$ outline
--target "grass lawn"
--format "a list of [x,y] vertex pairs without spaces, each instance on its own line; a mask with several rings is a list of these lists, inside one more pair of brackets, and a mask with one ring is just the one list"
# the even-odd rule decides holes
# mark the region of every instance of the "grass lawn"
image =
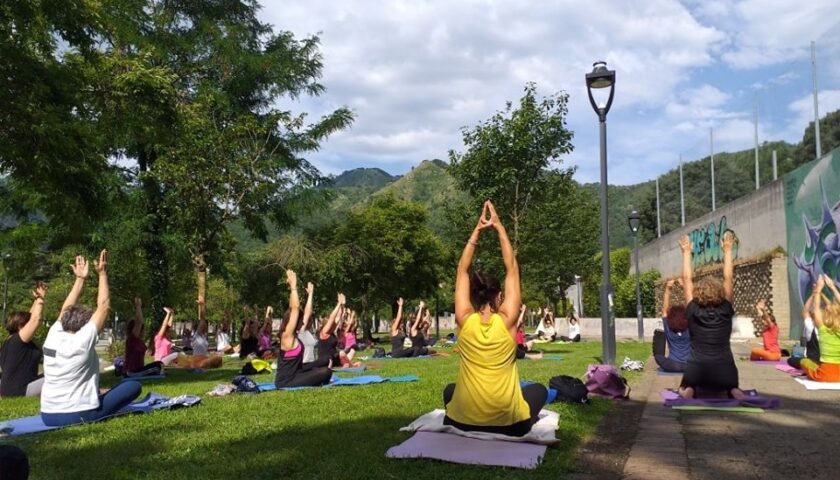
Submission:
[[[588,405],[551,404],[548,408],[560,413],[559,444],[550,448],[541,466],[535,471],[465,466],[425,460],[386,460],[385,451],[411,436],[398,430],[429,410],[442,407],[442,389],[456,379],[459,359],[456,354],[446,358],[380,361],[381,368],[367,373],[386,376],[419,374],[420,382],[267,393],[214,398],[204,395],[216,384],[229,382],[242,364],[229,358],[223,368],[198,375],[176,370],[169,372],[166,380],[144,383],[144,392],[155,391],[165,395],[194,394],[202,396],[202,404],[189,409],[125,417],[0,442],[16,444],[28,453],[34,479],[245,479],[266,478],[477,479],[505,478],[554,479],[573,468],[575,449],[611,408],[611,402],[597,398]],[[563,354],[563,361],[519,361],[520,378],[546,383],[551,376],[566,374],[582,377],[588,363],[596,363],[602,347],[599,342],[541,345],[546,352]],[[38,413],[38,399],[25,398],[0,400],[0,421]],[[623,342],[619,343],[617,358],[647,359],[650,351],[649,343]],[[103,385],[111,384],[116,380],[111,374],[103,374]],[[272,381],[271,375],[257,375],[256,381]],[[626,376],[632,381],[638,374],[631,373]]]

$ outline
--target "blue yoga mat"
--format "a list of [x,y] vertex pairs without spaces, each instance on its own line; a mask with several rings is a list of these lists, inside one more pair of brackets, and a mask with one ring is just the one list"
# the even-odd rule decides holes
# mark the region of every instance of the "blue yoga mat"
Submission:
[[337,368],[333,370],[337,372],[358,373],[364,372],[367,368],[367,367],[363,365],[358,367],[338,368]]
[[[341,378],[334,375],[330,383],[321,387],[348,386],[353,386],[386,383],[402,383],[418,381],[420,377],[413,375],[408,375],[393,377],[383,377],[375,375],[370,375],[346,378]],[[261,393],[278,390],[273,383],[261,383],[257,385]],[[290,391],[312,388],[322,388],[320,387],[287,387],[279,390]]]
[[671,372],[660,369],[662,368],[657,368],[656,373],[661,376],[681,376],[684,374],[681,372]]
[[400,357],[395,358],[389,356],[376,358],[372,357],[368,360],[370,361],[391,360],[401,360],[422,359],[433,358],[433,355],[420,355],[422,356]]
[[[171,399],[162,395],[152,392],[147,395],[144,399],[130,404],[111,416],[99,420],[99,421],[127,414],[142,413],[147,413],[152,411],[173,408],[179,406],[191,406],[200,402],[200,398],[195,396],[182,396]],[[43,422],[40,415],[36,415],[27,417],[0,422],[0,436],[19,436],[34,433],[59,429],[64,427],[56,427],[46,426]]]

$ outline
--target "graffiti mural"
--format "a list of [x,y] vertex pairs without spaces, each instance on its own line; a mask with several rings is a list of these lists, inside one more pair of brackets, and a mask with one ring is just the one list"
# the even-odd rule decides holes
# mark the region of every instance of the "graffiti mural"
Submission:
[[838,235],[840,220],[840,158],[840,150],[836,150],[811,163],[803,166],[785,176],[785,210],[788,251],[788,271],[791,311],[791,338],[798,338],[801,334],[802,321],[801,308],[811,293],[812,285],[819,274],[826,273],[836,281],[840,276],[840,239]]
[[[692,248],[692,262],[694,268],[711,263],[718,263],[723,261],[723,254],[721,243],[724,234],[728,232],[735,235],[735,232],[727,227],[727,218],[724,216],[720,219],[719,224],[711,223],[706,227],[693,230],[689,235]],[[733,258],[737,258],[738,248],[737,240],[733,250]]]

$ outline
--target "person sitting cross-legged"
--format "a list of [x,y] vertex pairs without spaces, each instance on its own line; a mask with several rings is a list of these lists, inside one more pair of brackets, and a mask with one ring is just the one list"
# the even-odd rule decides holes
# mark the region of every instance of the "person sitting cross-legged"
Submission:
[[95,267],[99,280],[96,310],[77,304],[89,270],[88,261],[79,255],[72,267],[76,280],[64,304],[57,322],[50,328],[43,346],[44,356],[44,383],[41,398],[41,418],[45,425],[56,427],[99,420],[114,414],[138,397],[141,391],[140,383],[133,380],[125,380],[103,395],[99,392],[99,360],[95,349],[100,333],[104,327],[110,307],[110,298],[107,273],[108,251],[103,250]]
[[[685,305],[671,305],[670,300],[672,290],[674,285],[681,282],[669,279],[666,283],[663,299],[663,330],[654,330],[653,345],[654,359],[662,370],[668,372],[684,372],[691,351],[690,336],[686,314]],[[666,357],[666,343],[668,348],[668,354]]]
[[[537,421],[539,413],[547,398],[547,389],[537,383],[521,387],[516,360],[516,325],[521,304],[521,291],[519,269],[512,245],[492,203],[487,201],[477,224],[463,251],[457,269],[455,288],[455,311],[459,334],[460,365],[456,383],[444,388],[443,397],[446,413],[443,423],[467,431],[489,432],[513,436],[525,436]],[[499,280],[485,273],[469,271],[480,234],[487,228],[495,228],[500,242],[506,273],[503,298]]]

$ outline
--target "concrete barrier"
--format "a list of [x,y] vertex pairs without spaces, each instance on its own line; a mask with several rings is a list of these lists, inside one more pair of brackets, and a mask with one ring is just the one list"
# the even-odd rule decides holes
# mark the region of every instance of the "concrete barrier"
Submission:
[[[638,338],[637,323],[637,318],[615,318],[616,340],[634,340]],[[751,317],[738,316],[733,320],[732,339],[744,339],[755,338],[753,325]],[[582,338],[590,340],[601,340],[601,318],[583,318],[580,322]],[[662,328],[662,318],[645,318],[644,323],[644,336],[646,341],[652,340],[654,330]],[[557,328],[558,335],[567,335],[568,331],[567,321],[559,321]]]

